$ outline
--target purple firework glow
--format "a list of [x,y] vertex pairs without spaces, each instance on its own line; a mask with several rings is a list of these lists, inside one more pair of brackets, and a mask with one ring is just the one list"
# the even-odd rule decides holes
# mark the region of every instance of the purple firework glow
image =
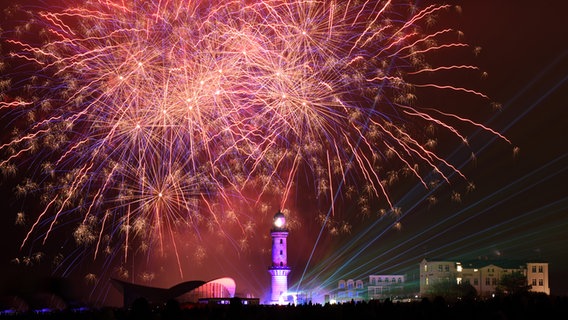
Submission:
[[[487,96],[472,88],[444,83],[446,74],[462,73],[481,78],[484,72],[469,64],[440,62],[439,57],[457,52],[474,54],[478,50],[463,42],[461,31],[439,26],[438,20],[459,11],[459,7],[441,4],[418,7],[406,1],[183,1],[95,1],[77,5],[23,12],[29,19],[5,33],[5,64],[20,65],[2,79],[1,114],[12,135],[2,137],[0,167],[5,174],[22,177],[17,193],[40,200],[29,209],[40,213],[19,212],[17,222],[29,227],[20,247],[48,242],[59,225],[72,225],[74,241],[93,257],[119,258],[124,265],[114,271],[129,279],[127,262],[132,255],[146,254],[154,248],[173,253],[183,279],[180,236],[190,230],[192,239],[202,242],[208,232],[228,237],[237,250],[249,249],[259,221],[269,219],[278,208],[294,208],[298,191],[309,195],[326,214],[310,217],[290,213],[290,224],[317,218],[333,233],[350,232],[349,219],[335,209],[343,203],[357,202],[363,214],[372,210],[374,201],[384,204],[383,213],[401,214],[388,191],[401,174],[415,177],[426,189],[457,177],[467,180],[457,167],[435,151],[439,136],[448,134],[467,144],[466,132],[481,129],[508,142],[501,134],[443,106],[422,105],[420,93],[464,95],[478,100],[489,108],[495,107]],[[204,249],[193,250],[197,261],[208,253]],[[151,271],[142,276],[151,279]]]

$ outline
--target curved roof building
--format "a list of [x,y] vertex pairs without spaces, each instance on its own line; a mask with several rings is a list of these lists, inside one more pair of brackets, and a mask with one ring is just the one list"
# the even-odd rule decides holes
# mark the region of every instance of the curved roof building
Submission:
[[205,282],[200,280],[189,281],[178,284],[170,288],[160,288],[152,287],[130,283],[116,279],[111,280],[114,285],[123,293],[123,304],[125,308],[131,306],[137,298],[144,298],[151,304],[157,305],[165,303],[170,300],[175,300],[181,304],[188,303],[197,303],[200,299],[221,298],[233,298],[235,294],[236,284],[232,278],[224,277]]

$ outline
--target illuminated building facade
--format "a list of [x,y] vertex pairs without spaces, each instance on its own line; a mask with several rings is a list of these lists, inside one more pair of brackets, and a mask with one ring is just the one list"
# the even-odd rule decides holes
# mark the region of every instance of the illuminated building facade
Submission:
[[548,263],[535,261],[533,262],[528,262],[527,265],[526,274],[528,285],[532,286],[531,287],[531,291],[536,292],[541,292],[550,295]]
[[364,286],[363,280],[357,280],[349,279],[347,280],[341,280],[338,282],[338,286],[336,294],[334,300],[338,303],[350,302],[351,301],[358,302],[366,300],[366,292]]
[[369,283],[367,287],[367,298],[370,300],[382,300],[386,298],[392,298],[397,296],[401,296],[405,294],[405,275],[369,275]]
[[368,283],[366,283],[362,280],[355,280],[351,279],[345,280],[339,280],[337,290],[333,296],[333,300],[338,303],[342,303],[354,301],[355,302],[374,300],[394,299],[406,295],[405,286],[405,275],[400,275],[387,274],[383,275],[370,275]]
[[272,264],[269,268],[269,272],[271,275],[271,291],[270,304],[281,304],[286,302],[288,289],[288,275],[291,271],[287,264],[287,241],[288,231],[286,227],[286,220],[284,214],[280,212],[275,214],[273,221],[273,225],[270,233],[272,238]]
[[181,304],[190,304],[197,303],[203,299],[217,299],[222,298],[226,299],[234,297],[236,288],[235,281],[231,278],[225,277],[209,281],[203,281],[197,280],[184,282],[169,288],[160,288],[152,287],[125,282],[117,279],[112,279],[113,285],[122,292],[123,298],[123,303],[124,307],[130,307],[136,299],[143,298],[147,300],[151,305],[160,305],[165,303],[169,300],[175,300]]
[[434,260],[430,261],[423,259],[420,264],[420,294],[424,296],[430,293],[434,284],[443,282],[460,284],[461,283],[468,283],[476,289],[478,297],[489,297],[495,293],[502,277],[515,273],[519,273],[528,279],[526,285],[531,286],[530,291],[550,294],[549,282],[548,263],[538,261],[526,262],[522,262],[503,260],[494,261],[490,260],[477,260],[465,262],[461,262],[448,260]]

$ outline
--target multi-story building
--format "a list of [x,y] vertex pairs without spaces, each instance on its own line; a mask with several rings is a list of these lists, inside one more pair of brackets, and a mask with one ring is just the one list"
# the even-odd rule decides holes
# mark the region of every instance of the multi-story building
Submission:
[[370,300],[379,300],[403,295],[405,292],[404,284],[405,285],[405,275],[369,275],[369,283],[367,287],[367,298]]
[[404,294],[405,276],[403,275],[370,275],[368,283],[366,283],[362,280],[355,280],[351,279],[339,281],[337,290],[334,296],[334,300],[340,303],[353,301],[382,300],[388,298],[398,297]]
[[458,278],[458,266],[456,262],[447,260],[442,260],[428,261],[425,259],[423,259],[420,264],[420,295],[423,296],[427,295],[431,291],[432,286],[436,283],[446,282],[446,283],[450,282],[455,283]]
[[424,296],[429,294],[436,283],[453,283],[457,284],[468,283],[476,289],[478,295],[482,297],[487,297],[495,294],[501,279],[506,275],[515,273],[519,273],[528,279],[526,285],[531,286],[530,291],[550,294],[548,278],[548,263],[532,261],[530,262],[523,262],[503,260],[484,260],[466,261],[462,262],[450,260],[429,260],[423,259],[420,264],[420,295]]
[[538,292],[542,292],[550,295],[548,263],[544,262],[534,261],[527,263],[527,274],[526,274],[528,285],[530,285],[532,291]]
[[357,280],[350,279],[346,280],[339,280],[338,285],[337,292],[335,296],[335,300],[339,303],[353,301],[357,302],[361,301],[366,300],[364,285],[363,280]]

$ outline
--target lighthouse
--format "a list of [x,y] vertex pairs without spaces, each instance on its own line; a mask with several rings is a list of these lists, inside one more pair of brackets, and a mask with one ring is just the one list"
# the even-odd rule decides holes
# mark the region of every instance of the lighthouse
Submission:
[[287,277],[291,270],[290,269],[287,264],[287,241],[288,231],[286,227],[286,220],[284,214],[280,211],[273,217],[273,225],[270,233],[272,238],[272,264],[269,268],[269,272],[271,275],[271,304],[278,304],[284,302],[286,299],[286,294],[288,290],[288,281]]

